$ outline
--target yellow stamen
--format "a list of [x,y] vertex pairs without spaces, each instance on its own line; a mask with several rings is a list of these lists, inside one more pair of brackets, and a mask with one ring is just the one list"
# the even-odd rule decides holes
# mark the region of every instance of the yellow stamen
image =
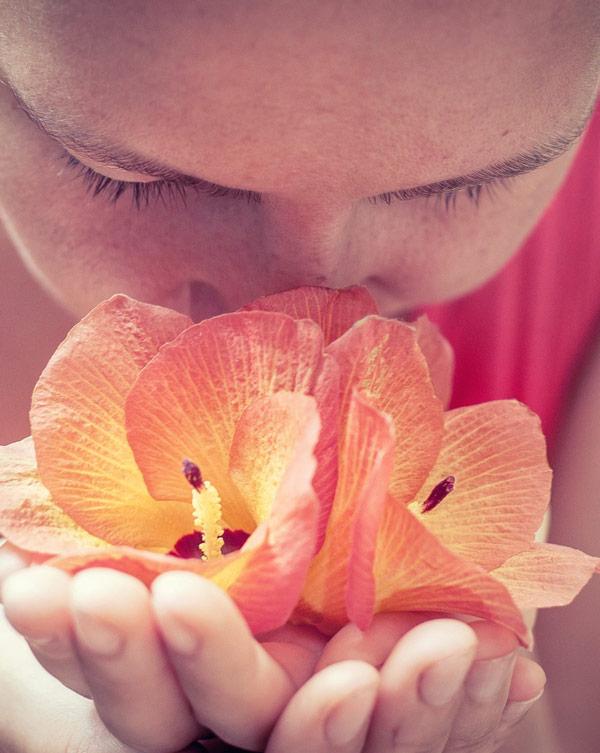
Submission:
[[202,559],[206,560],[220,556],[223,545],[222,506],[220,497],[215,487],[208,481],[204,481],[201,487],[192,489],[192,498],[194,521],[195,528],[202,533],[202,541],[200,548]]

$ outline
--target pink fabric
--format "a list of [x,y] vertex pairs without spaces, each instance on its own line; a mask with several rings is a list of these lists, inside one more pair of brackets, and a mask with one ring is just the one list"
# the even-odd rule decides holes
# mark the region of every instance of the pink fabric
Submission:
[[496,277],[474,293],[450,303],[426,308],[426,313],[438,324],[455,348],[457,363],[452,407],[501,398],[514,397],[524,402],[540,415],[545,433],[551,442],[569,382],[591,338],[600,325],[600,99],[574,162],[563,185],[518,253]]

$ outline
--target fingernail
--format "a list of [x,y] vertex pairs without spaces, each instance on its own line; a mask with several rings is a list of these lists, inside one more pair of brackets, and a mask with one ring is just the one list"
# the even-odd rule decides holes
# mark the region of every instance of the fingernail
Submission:
[[160,620],[160,627],[163,635],[169,647],[177,653],[190,656],[197,653],[200,641],[197,635],[193,632],[191,628],[175,618],[171,617],[167,619]]
[[476,702],[484,702],[497,697],[505,686],[510,674],[516,658],[515,652],[493,659],[475,661],[468,674],[465,685],[469,697]]
[[473,651],[466,653],[449,657],[438,662],[425,671],[421,676],[419,684],[419,692],[423,701],[432,706],[442,706],[448,703],[460,690],[473,659]]
[[375,700],[377,689],[377,685],[373,684],[367,687],[353,691],[352,694],[339,703],[327,716],[324,726],[324,732],[328,743],[334,746],[342,746],[348,744],[356,738],[365,730],[369,720]]
[[532,699],[520,702],[512,702],[508,703],[504,711],[502,721],[511,724],[517,721],[540,699],[543,694],[545,689],[542,689],[539,694]]
[[107,657],[114,656],[120,652],[124,645],[124,638],[117,629],[94,615],[75,610],[74,617],[75,629],[78,640],[82,643],[84,647],[91,652]]
[[45,637],[27,637],[27,641],[34,652],[41,653],[57,658],[64,656],[68,656],[71,652],[70,643],[56,636],[49,636]]

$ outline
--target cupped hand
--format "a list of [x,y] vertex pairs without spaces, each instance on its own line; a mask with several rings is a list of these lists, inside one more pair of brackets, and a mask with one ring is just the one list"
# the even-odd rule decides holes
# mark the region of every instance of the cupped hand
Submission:
[[428,619],[428,615],[387,615],[378,617],[366,634],[348,625],[325,646],[325,640],[313,630],[287,627],[256,642],[231,600],[213,584],[189,573],[168,573],[155,581],[152,596],[135,578],[109,570],[88,570],[72,578],[49,567],[37,567],[9,576],[3,590],[8,619],[27,639],[42,665],[69,687],[92,698],[107,731],[123,743],[145,753],[174,753],[210,728],[224,740],[244,748],[279,753],[340,751],[344,753],[435,753],[461,751],[489,753],[502,743],[510,727],[527,711],[527,703],[544,687],[543,671],[533,662],[516,654],[513,636],[495,625],[479,622],[468,626],[458,620]]

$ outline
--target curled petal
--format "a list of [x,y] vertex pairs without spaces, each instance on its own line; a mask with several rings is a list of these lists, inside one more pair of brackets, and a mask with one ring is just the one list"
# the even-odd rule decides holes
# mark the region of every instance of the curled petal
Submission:
[[409,502],[422,485],[435,461],[441,445],[443,426],[443,413],[441,404],[434,391],[426,361],[419,347],[415,328],[398,321],[370,316],[355,325],[344,335],[326,349],[335,359],[340,367],[342,424],[353,389],[358,389],[374,407],[390,416],[394,426],[396,441],[394,464],[389,492],[400,502]]
[[[524,645],[529,645],[531,637],[520,612],[512,600],[508,590],[484,570],[450,551],[437,540],[405,506],[388,496],[378,535],[373,568],[376,587],[375,612],[402,611],[437,611],[450,614],[461,613],[496,622],[512,630]],[[357,614],[357,624],[364,629],[369,624],[362,614]],[[372,548],[370,542],[365,541],[365,548]]]
[[[315,625],[325,632],[333,632],[348,621],[346,602],[349,587],[351,607],[359,598],[362,608],[373,611],[374,587],[371,570],[377,531],[385,499],[393,462],[394,439],[392,421],[372,407],[356,390],[352,396],[341,446],[341,464],[338,486],[323,545],[312,563],[295,619]],[[355,539],[360,532],[365,549],[357,553],[354,546]]]
[[[296,453],[299,439],[304,435],[310,436],[310,441],[314,448],[319,437],[320,421],[314,397],[290,392],[282,391],[275,394],[257,398],[245,410],[237,423],[231,447],[229,472],[243,498],[256,527],[268,518],[283,478],[291,461]],[[309,472],[314,470],[314,460],[306,454],[308,482],[313,482]]]
[[[431,473],[410,508],[423,524],[451,550],[490,571],[515,554],[529,547],[540,524],[550,499],[551,471],[547,463],[545,440],[541,430],[539,418],[525,406],[513,400],[503,400],[457,409],[446,413],[443,446]],[[455,479],[455,489],[433,510],[423,513],[421,506],[435,485],[451,474]]]
[[340,403],[339,405],[340,378],[339,369],[336,362],[329,354],[325,354],[323,365],[317,381],[314,392],[321,419],[321,430],[315,453],[318,463],[313,483],[314,489],[320,501],[320,509],[317,542],[317,550],[322,545],[337,486],[338,476],[338,436]]
[[554,544],[535,544],[526,550],[513,556],[498,568],[491,572],[494,578],[504,584],[521,610],[547,607],[562,606],[570,603],[590,579],[599,565],[600,558],[590,556],[576,549]]
[[187,328],[175,341],[164,346],[140,374],[127,399],[126,414],[129,441],[149,490],[156,499],[189,500],[189,487],[181,471],[182,459],[189,458],[200,467],[203,476],[217,488],[223,502],[223,515],[227,528],[251,531],[256,526],[243,498],[229,477],[229,456],[236,425],[243,412],[254,399],[283,390],[308,394],[313,393],[323,360],[322,336],[316,325],[308,321],[295,321],[286,315],[260,311],[221,315]]
[[426,359],[435,391],[445,410],[450,403],[452,392],[455,359],[453,350],[449,342],[442,335],[438,327],[426,315],[422,315],[416,321],[412,323],[416,330],[418,343]]
[[124,409],[126,395],[142,368],[165,342],[173,338],[191,322],[186,317],[167,309],[138,302],[122,295],[116,295],[96,307],[73,328],[49,361],[34,390],[30,418],[40,476],[57,506],[89,532],[115,545],[123,544],[154,549],[167,548],[189,529],[189,511],[186,505],[158,503],[148,493],[127,441],[125,430]]
[[108,544],[89,533],[53,503],[47,490],[39,479],[32,439],[28,437],[20,441],[0,448],[0,533],[18,547],[27,551],[50,555],[65,552],[71,553],[92,548],[107,548]]
[[211,579],[227,592],[240,608],[253,632],[257,634],[280,627],[286,622],[299,596],[314,549],[317,531],[318,503],[310,482],[316,467],[314,449],[316,441],[314,417],[305,424],[305,431],[299,434],[297,443],[280,485],[268,519],[257,528],[240,550],[215,559],[206,561],[159,555],[128,548],[116,548],[104,553],[90,553],[84,556],[54,558],[48,564],[73,572],[92,567],[109,567],[130,573],[148,585],[161,573],[170,570],[187,570]]
[[378,313],[376,304],[366,287],[354,286],[339,290],[322,287],[305,286],[301,288],[259,298],[240,310],[261,310],[285,313],[295,319],[311,319],[322,329],[325,345],[331,343],[343,334],[357,321],[368,315]]

